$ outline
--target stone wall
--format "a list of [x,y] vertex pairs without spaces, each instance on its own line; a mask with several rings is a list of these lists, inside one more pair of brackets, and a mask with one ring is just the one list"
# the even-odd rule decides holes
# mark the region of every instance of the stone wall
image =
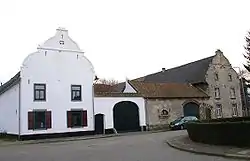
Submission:
[[[206,100],[200,99],[199,100],[195,99],[191,100],[185,99],[145,99],[146,116],[146,123],[149,130],[164,129],[168,128],[171,121],[173,121],[179,117],[183,116],[183,103],[190,101],[191,102],[196,102],[200,104],[204,102],[206,102]],[[204,116],[205,117],[203,113],[204,113],[202,109],[203,106],[201,106],[200,111],[200,115],[202,115],[202,120]],[[168,113],[168,115],[162,115],[163,110],[166,110]]]
[[[216,104],[221,104],[222,106],[222,117],[232,117],[232,104],[236,102],[237,106],[238,116],[242,116],[242,107],[240,91],[240,82],[236,72],[232,67],[230,63],[226,57],[225,57],[221,51],[217,51],[215,56],[213,60],[208,69],[206,76],[206,80],[208,84],[208,89],[207,87],[206,93],[210,96],[210,100],[207,101],[208,104],[212,105],[212,118],[217,118],[215,111],[216,109]],[[236,97],[231,99],[230,94],[230,88],[234,88],[236,93]],[[215,98],[215,88],[219,88],[220,90],[220,98]],[[218,75],[218,80],[215,79],[215,74],[217,73]],[[232,81],[229,80],[229,75],[231,75],[232,79]]]

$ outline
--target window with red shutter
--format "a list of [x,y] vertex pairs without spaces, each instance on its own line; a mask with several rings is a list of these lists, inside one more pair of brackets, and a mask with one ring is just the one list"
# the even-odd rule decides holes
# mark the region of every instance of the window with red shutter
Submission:
[[45,115],[46,121],[45,120],[46,123],[46,127],[47,129],[51,128],[51,111],[46,111],[46,117]]
[[28,130],[45,130],[49,128],[51,128],[51,111],[46,111],[46,109],[38,109],[40,110],[35,110],[31,112],[28,112]]
[[67,127],[70,128],[80,128],[86,126],[87,126],[87,111],[80,110],[74,109],[70,110],[72,111],[67,111]]
[[88,126],[88,125],[87,121],[88,123],[87,116],[87,111],[85,110],[86,111],[82,111],[82,116],[83,122],[83,126]]
[[34,128],[34,112],[28,112],[28,130],[33,130]]
[[71,111],[67,111],[67,125],[68,129],[70,127],[72,127],[72,122]]

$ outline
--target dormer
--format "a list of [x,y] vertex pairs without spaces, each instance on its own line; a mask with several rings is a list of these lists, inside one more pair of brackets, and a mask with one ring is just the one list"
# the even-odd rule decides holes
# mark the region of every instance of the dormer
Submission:
[[130,85],[132,84],[130,84],[128,79],[127,78],[125,84],[125,88],[123,92],[124,93],[137,93],[135,89]]

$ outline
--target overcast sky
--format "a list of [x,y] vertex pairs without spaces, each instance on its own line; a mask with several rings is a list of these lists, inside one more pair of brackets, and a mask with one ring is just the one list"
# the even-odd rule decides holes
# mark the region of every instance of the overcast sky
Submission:
[[75,40],[93,64],[97,75],[101,77],[123,80],[127,77],[131,79],[155,72],[159,71],[162,67],[169,68],[193,61],[213,55],[216,49],[221,49],[229,60],[233,66],[241,66],[245,61],[242,55],[244,51],[243,47],[244,43],[244,37],[250,28],[250,12],[249,8],[250,4],[250,0],[149,0],[69,0],[0,0],[0,45],[1,49],[0,56],[0,80],[6,81],[19,71],[21,65],[24,58],[29,54],[36,51],[37,46],[55,34],[57,27],[65,27],[69,32],[70,37]]

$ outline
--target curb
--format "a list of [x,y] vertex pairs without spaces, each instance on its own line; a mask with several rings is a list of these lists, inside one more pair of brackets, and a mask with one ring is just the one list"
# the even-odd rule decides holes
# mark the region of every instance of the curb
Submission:
[[180,146],[174,145],[176,144],[171,143],[171,140],[170,142],[168,139],[166,143],[171,147],[179,150],[188,152],[196,154],[206,155],[213,156],[217,156],[221,157],[230,158],[239,159],[250,160],[250,156],[242,155],[234,154],[220,153],[216,153],[201,151],[196,150],[192,149],[185,148]]
[[94,137],[89,137],[83,138],[85,137],[81,138],[75,138],[71,137],[73,138],[62,140],[64,139],[60,140],[46,140],[48,141],[44,140],[31,142],[22,143],[22,142],[19,144],[38,144],[49,143],[47,144],[51,143],[66,142],[73,141],[88,140],[98,139],[105,138],[116,137],[121,136],[117,134],[115,135],[110,135]]
[[158,131],[150,131],[131,133],[120,133],[116,134],[104,135],[88,137],[83,137],[75,138],[73,137],[68,139],[62,140],[64,139],[52,140],[40,140],[32,142],[22,142],[24,143],[20,142],[19,144],[21,145],[28,144],[36,144],[49,143],[66,142],[72,141],[89,140],[105,138],[116,137],[124,136],[135,135],[149,134],[156,133],[165,132],[167,131],[160,130]]
[[84,138],[85,137],[79,138],[73,138],[73,137],[69,139],[61,140],[62,139],[58,140],[43,140],[28,142],[30,141],[24,142],[26,141],[21,142],[23,141],[19,141],[11,143],[6,143],[0,144],[0,147],[3,147],[17,145],[21,145],[42,144],[46,143],[48,144],[53,143],[68,142],[73,141],[88,140],[99,139],[104,138],[117,137],[121,135],[105,135],[107,136],[103,135],[105,136],[92,137],[88,137]]
[[48,144],[52,143],[67,142],[73,141],[88,140],[98,139],[105,138],[117,137],[124,136],[135,135],[150,134],[163,132],[167,132],[167,130],[158,130],[156,131],[148,131],[132,133],[125,133],[105,135],[96,136],[88,137],[80,137],[76,138],[74,137],[66,139],[64,138],[52,140],[46,140],[28,141],[19,141],[7,143],[6,143],[1,144],[0,142],[0,147],[4,147],[8,146],[19,145],[38,144],[42,144],[46,143]]

